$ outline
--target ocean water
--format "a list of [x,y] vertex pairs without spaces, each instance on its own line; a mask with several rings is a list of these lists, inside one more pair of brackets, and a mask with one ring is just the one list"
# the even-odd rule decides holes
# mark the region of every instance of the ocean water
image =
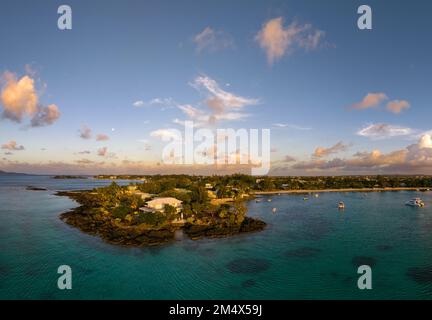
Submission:
[[[53,196],[55,190],[86,189],[111,182],[96,180],[57,180],[42,176],[1,176],[0,181],[0,299],[432,299],[432,192],[410,192],[412,191],[364,193],[322,193],[319,198],[310,197],[310,201],[304,201],[302,195],[265,196],[261,202],[248,202],[249,215],[261,218],[269,224],[265,231],[220,239],[206,239],[195,241],[184,239],[168,245],[149,248],[130,248],[111,245],[67,225],[59,219],[59,214],[75,206],[75,202],[65,197]],[[357,264],[369,264],[372,268],[372,290],[358,290],[357,285]],[[58,290],[57,285],[57,267],[68,264],[72,269],[73,290]],[[404,205],[405,201],[420,195],[426,203],[426,208],[412,208]],[[48,187],[49,191],[26,191],[26,185]],[[340,212],[336,206],[339,201],[345,201],[346,209]],[[273,207],[278,209],[276,214],[271,213]]]

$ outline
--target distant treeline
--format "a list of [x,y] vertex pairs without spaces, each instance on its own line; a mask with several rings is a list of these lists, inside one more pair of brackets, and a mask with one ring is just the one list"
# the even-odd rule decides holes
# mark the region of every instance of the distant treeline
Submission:
[[200,184],[202,185],[209,184],[213,190],[217,192],[218,197],[228,197],[236,194],[247,193],[251,191],[297,190],[313,190],[334,189],[357,188],[396,188],[400,187],[415,188],[432,188],[432,176],[420,175],[414,176],[392,175],[345,176],[294,176],[276,177],[266,176],[260,177],[241,174],[233,174],[235,175],[217,176],[169,175],[126,175],[108,176],[106,175],[94,177],[100,179],[113,179],[142,180],[146,182],[147,186],[142,188],[156,193],[175,188],[183,188],[188,189],[191,185]]
[[53,179],[86,179],[89,177],[85,176],[81,176],[69,175],[56,175],[58,176],[54,176]]

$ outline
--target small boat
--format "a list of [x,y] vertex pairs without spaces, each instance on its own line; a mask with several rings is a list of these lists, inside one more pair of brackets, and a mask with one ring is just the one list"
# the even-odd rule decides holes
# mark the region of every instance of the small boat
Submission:
[[277,212],[277,208],[273,208],[272,211],[273,215],[274,214]]
[[424,207],[425,205],[423,201],[419,198],[414,198],[410,200],[405,203],[405,205],[409,206],[418,207]]
[[345,209],[345,206],[344,202],[340,201],[342,202],[339,202],[338,207],[338,209]]
[[256,199],[256,203],[258,203],[262,201],[260,199]]
[[266,202],[271,202],[273,200],[270,198],[266,200],[268,201]]
[[314,196],[316,197],[314,198],[318,198],[319,196],[319,194],[317,192]]
[[308,197],[304,197],[303,200],[306,201],[310,199]]

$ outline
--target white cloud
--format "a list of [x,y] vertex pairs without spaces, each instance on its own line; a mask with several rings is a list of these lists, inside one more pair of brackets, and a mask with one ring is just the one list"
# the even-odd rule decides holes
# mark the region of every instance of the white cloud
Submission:
[[25,149],[23,145],[18,145],[16,141],[14,140],[12,140],[7,143],[2,145],[1,147],[3,150],[16,151],[20,151]]
[[175,101],[174,102],[172,98],[154,98],[148,101],[139,100],[134,102],[132,105],[135,107],[149,107],[153,106],[164,107],[168,107],[173,106],[176,104]]
[[279,128],[288,128],[298,130],[311,130],[313,129],[309,127],[305,127],[297,125],[292,124],[280,123],[274,123],[273,126]]
[[360,129],[357,133],[357,135],[374,139],[382,139],[395,137],[400,136],[406,136],[411,134],[415,131],[412,129],[407,127],[403,127],[382,123],[377,124],[373,124],[369,125],[364,128]]
[[214,80],[209,77],[205,76],[200,76],[195,79],[193,85],[198,89],[203,88],[207,90],[210,95],[209,99],[214,99],[211,101],[222,104],[218,108],[237,108],[239,109],[249,105],[255,105],[259,103],[258,99],[247,98],[245,97],[239,96],[221,89],[218,83]]
[[222,31],[215,30],[211,27],[207,27],[198,34],[194,36],[193,41],[196,45],[196,49],[198,53],[200,53],[206,50],[210,52],[214,52],[220,50],[234,47],[234,41],[232,37],[228,34]]
[[285,27],[283,25],[283,17],[279,17],[270,20],[265,23],[262,28],[255,37],[255,40],[259,43],[260,47],[266,51],[268,63],[272,64],[287,53],[291,52],[297,48],[302,48],[308,50],[316,49],[320,43],[325,34],[323,31],[314,29],[310,24],[299,25],[297,22],[292,22],[289,26]]
[[406,173],[424,173],[431,172],[432,168],[432,138],[430,134],[426,134],[421,137],[417,143],[410,145],[403,149],[394,151],[388,153],[384,153],[379,150],[374,150],[370,152],[358,152],[349,159],[344,159],[336,158],[329,160],[325,160],[317,159],[309,161],[305,161],[294,164],[291,168],[300,170],[311,171],[335,170],[341,172],[364,172],[368,173],[373,172]]
[[[237,121],[249,116],[241,110],[247,106],[259,104],[259,100],[240,96],[223,90],[216,81],[206,76],[198,76],[191,85],[198,90],[204,90],[207,95],[205,102],[205,104],[208,108],[208,110],[199,109],[189,104],[177,105],[177,107],[189,118],[187,119],[193,121],[195,127],[203,127],[207,125],[212,125],[219,121]],[[184,120],[174,119],[173,122],[177,124],[184,125]]]
[[[378,93],[369,93],[359,102],[352,105],[351,108],[360,110],[378,107],[385,101],[389,99],[385,93],[380,92]],[[387,111],[398,114],[405,109],[410,108],[410,103],[405,100],[392,100],[387,103],[386,107]]]
[[17,122],[21,122],[24,115],[33,115],[37,112],[39,99],[35,89],[34,80],[28,76],[24,76],[18,80],[15,74],[7,72],[3,74],[6,85],[2,88],[1,97],[1,102],[4,107],[3,113],[3,117]]
[[351,107],[354,109],[366,109],[374,107],[376,107],[382,103],[384,101],[388,99],[387,95],[383,93],[368,93],[360,102],[356,103]]
[[39,127],[53,124],[60,117],[60,113],[58,108],[56,105],[52,104],[45,107],[39,107],[39,108],[37,112],[31,120],[31,126],[34,127]]
[[150,134],[151,137],[159,138],[165,141],[166,140],[175,139],[179,139],[181,138],[178,134],[177,130],[169,129],[157,129],[159,130],[152,131]]
[[392,100],[394,101],[390,101],[387,105],[387,110],[396,114],[399,114],[402,110],[410,108],[410,104],[408,101],[404,100]]
[[105,141],[109,140],[109,136],[105,134],[98,134],[96,137],[96,141]]
[[103,148],[99,148],[97,152],[98,157],[99,156],[103,156],[103,157],[107,155],[108,153],[108,148],[106,147],[101,147]]
[[84,125],[82,125],[81,129],[79,131],[80,137],[83,139],[91,139],[92,135],[92,131],[88,126]]
[[15,74],[6,71],[2,76],[2,78],[4,85],[1,91],[0,101],[3,107],[2,117],[19,123],[27,116],[31,118],[31,126],[34,127],[49,125],[55,122],[60,116],[59,108],[53,104],[46,106],[39,103],[39,97],[35,87],[35,81],[30,76],[26,75],[19,80]]
[[314,152],[312,156],[312,157],[317,158],[325,157],[330,155],[344,151],[346,151],[348,148],[350,146],[345,144],[341,141],[328,148],[322,147],[317,147]]

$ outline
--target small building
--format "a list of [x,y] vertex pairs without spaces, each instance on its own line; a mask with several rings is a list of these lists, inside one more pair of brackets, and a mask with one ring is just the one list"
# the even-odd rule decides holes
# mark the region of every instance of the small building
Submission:
[[138,191],[133,191],[132,194],[140,196],[143,200],[145,200],[152,197],[152,194],[147,193]]
[[217,196],[216,192],[211,190],[207,190],[208,197],[211,199],[213,199],[217,198]]
[[154,198],[154,199],[147,202],[147,207],[160,211],[164,210],[165,206],[169,205],[177,209],[177,213],[178,212],[182,209],[181,208],[182,201],[172,197],[162,197],[158,198]]
[[157,211],[157,210],[147,207],[140,207],[139,210],[140,211],[144,213],[153,213]]
[[213,189],[213,185],[210,183],[206,183],[205,186],[206,189]]
[[137,186],[135,185],[130,185],[127,187],[128,191],[132,192],[137,190]]

